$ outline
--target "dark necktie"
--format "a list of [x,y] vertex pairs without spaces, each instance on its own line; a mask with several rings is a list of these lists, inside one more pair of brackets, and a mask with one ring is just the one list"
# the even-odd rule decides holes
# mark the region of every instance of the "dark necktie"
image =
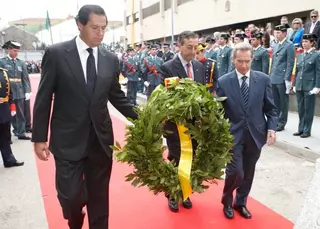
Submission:
[[240,79],[242,79],[241,89],[242,99],[243,97],[244,108],[247,109],[248,107],[248,101],[249,93],[249,89],[248,85],[246,81],[248,77],[246,76],[244,76]]
[[[249,89],[248,85],[246,81],[248,77],[246,76],[244,76],[240,79],[242,79],[241,89],[242,99],[243,97],[243,102],[245,110],[247,110],[248,106],[249,90]],[[248,130],[248,126],[246,122],[244,129],[244,130]]]
[[89,55],[87,61],[87,87],[88,93],[90,97],[93,95],[96,79],[97,77],[95,63],[95,59],[93,54],[93,50],[92,48],[88,48],[87,50],[89,53]]

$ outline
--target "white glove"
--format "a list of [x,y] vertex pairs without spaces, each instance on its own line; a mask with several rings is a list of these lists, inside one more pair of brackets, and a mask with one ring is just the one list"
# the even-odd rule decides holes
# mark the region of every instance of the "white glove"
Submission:
[[320,89],[318,88],[313,88],[309,93],[310,95],[315,94],[315,95],[319,93],[320,91]]
[[16,115],[16,111],[11,111],[11,116],[15,116]]
[[144,84],[147,88],[150,84],[148,81],[145,81]]
[[25,100],[30,100],[31,94],[32,93],[25,93]]
[[293,87],[293,92],[296,93],[296,87]]
[[285,82],[286,90],[286,94],[290,94],[290,91],[292,86],[291,82],[286,80]]

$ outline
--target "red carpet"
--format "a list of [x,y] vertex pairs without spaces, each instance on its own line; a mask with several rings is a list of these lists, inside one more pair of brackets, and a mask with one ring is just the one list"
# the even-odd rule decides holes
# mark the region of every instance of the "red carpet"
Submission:
[[[110,229],[175,229],[179,228],[190,229],[235,229],[273,229],[293,229],[293,224],[284,218],[253,199],[249,200],[248,206],[254,217],[250,220],[246,220],[242,218],[237,214],[234,220],[228,220],[224,218],[220,202],[222,190],[222,182],[217,186],[213,186],[206,192],[200,195],[196,194],[192,196],[194,207],[190,210],[180,208],[180,213],[173,213],[169,211],[165,197],[161,195],[155,196],[145,188],[135,188],[131,187],[130,183],[124,181],[124,177],[130,170],[129,166],[122,164],[118,164],[115,161],[111,180],[110,209]],[[52,158],[48,162],[44,162],[37,160],[37,165],[48,222],[50,229],[68,229],[66,221],[62,217],[61,209],[56,197],[56,193],[54,185],[54,164]],[[125,124],[118,119],[113,117],[114,134],[117,141],[123,142]],[[33,89],[37,88],[38,79],[32,79],[33,85]],[[84,229],[88,229],[87,222],[86,223]]]

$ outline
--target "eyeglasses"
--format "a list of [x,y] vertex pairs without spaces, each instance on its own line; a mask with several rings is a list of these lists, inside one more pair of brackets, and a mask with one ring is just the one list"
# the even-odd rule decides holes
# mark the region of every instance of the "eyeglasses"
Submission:
[[319,16],[312,15],[314,16],[310,16],[310,18],[317,18]]

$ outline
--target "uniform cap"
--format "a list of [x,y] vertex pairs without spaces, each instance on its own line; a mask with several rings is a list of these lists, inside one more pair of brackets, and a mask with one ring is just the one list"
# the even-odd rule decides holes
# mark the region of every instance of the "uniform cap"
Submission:
[[318,38],[316,34],[304,34],[302,38],[302,39],[307,40],[317,40]]
[[226,39],[230,38],[230,35],[227,33],[222,33],[221,32],[220,37]]
[[208,45],[201,43],[200,42],[196,48],[196,52],[199,52],[206,49],[208,46]]
[[276,32],[277,31],[281,31],[286,32],[288,28],[289,28],[291,27],[287,24],[283,25],[279,25],[275,27]]
[[13,41],[7,41],[2,47],[3,49],[7,49],[11,48],[15,49],[19,49],[21,48],[21,44],[17,42]]

